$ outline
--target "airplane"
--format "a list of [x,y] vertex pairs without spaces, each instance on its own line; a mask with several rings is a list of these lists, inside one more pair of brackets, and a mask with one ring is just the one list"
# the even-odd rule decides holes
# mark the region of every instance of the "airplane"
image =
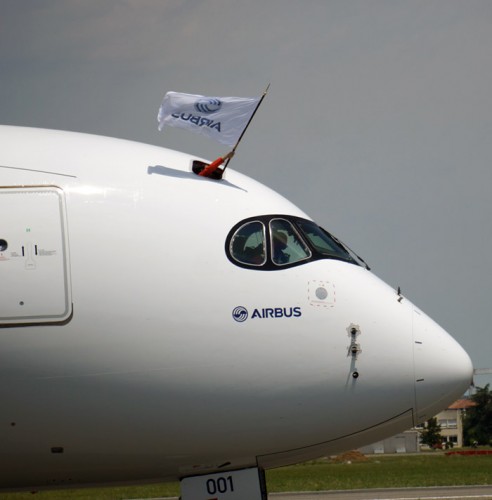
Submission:
[[239,172],[228,169],[220,180],[197,175],[206,160],[165,148],[88,134],[0,125],[0,490],[67,488],[89,485],[181,480],[182,500],[267,498],[263,471],[360,447],[424,422],[461,396],[469,386],[474,372],[469,356],[454,339],[408,299],[375,276],[358,256],[284,197]]

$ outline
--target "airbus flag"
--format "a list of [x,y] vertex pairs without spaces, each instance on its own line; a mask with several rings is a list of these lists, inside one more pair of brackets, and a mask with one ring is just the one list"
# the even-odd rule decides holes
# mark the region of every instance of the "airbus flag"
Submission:
[[212,97],[174,92],[168,92],[164,97],[157,116],[159,130],[161,131],[165,125],[182,128],[199,133],[214,139],[223,144],[233,147],[237,142],[262,98],[222,97]]

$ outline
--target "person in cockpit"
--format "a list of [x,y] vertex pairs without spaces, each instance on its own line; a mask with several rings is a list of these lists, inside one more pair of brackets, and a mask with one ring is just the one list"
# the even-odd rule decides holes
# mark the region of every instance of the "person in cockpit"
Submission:
[[285,251],[288,246],[288,235],[283,231],[275,230],[273,236],[273,259],[274,263],[279,265],[288,263],[290,259],[289,254]]

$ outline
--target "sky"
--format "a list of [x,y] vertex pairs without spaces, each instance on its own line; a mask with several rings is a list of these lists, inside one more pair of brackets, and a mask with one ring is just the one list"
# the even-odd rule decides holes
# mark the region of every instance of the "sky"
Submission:
[[[469,353],[476,368],[492,367],[492,258],[492,1],[483,0],[150,0],[0,0],[0,123],[69,130],[130,139],[180,150],[212,159],[227,152],[220,144],[180,129],[157,130],[156,113],[165,92],[174,91],[213,96],[259,96],[270,82],[270,90],[230,165],[281,193],[360,254],[380,278],[395,287],[454,336]],[[475,378],[479,387],[492,382],[492,375]]]

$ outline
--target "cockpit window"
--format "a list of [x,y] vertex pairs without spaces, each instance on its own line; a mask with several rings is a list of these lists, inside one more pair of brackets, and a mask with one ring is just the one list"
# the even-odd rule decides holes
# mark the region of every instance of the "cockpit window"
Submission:
[[272,253],[272,261],[277,265],[284,265],[296,262],[307,259],[312,255],[310,251],[302,240],[298,233],[290,222],[284,219],[272,219],[269,224],[270,230]]
[[325,256],[354,262],[353,258],[343,246],[329,234],[312,221],[304,220],[298,220],[297,223],[301,230],[315,250]]
[[263,223],[259,221],[252,221],[241,226],[235,233],[231,239],[230,244],[230,252],[233,258],[240,263],[255,266],[260,266],[266,263],[266,250],[265,227]]
[[228,259],[237,266],[245,268],[266,271],[276,271],[305,264],[309,262],[326,259],[343,261],[351,264],[358,265],[364,264],[369,269],[362,259],[355,254],[329,233],[310,220],[290,215],[272,214],[252,217],[238,222],[229,232],[225,242],[225,252]]

